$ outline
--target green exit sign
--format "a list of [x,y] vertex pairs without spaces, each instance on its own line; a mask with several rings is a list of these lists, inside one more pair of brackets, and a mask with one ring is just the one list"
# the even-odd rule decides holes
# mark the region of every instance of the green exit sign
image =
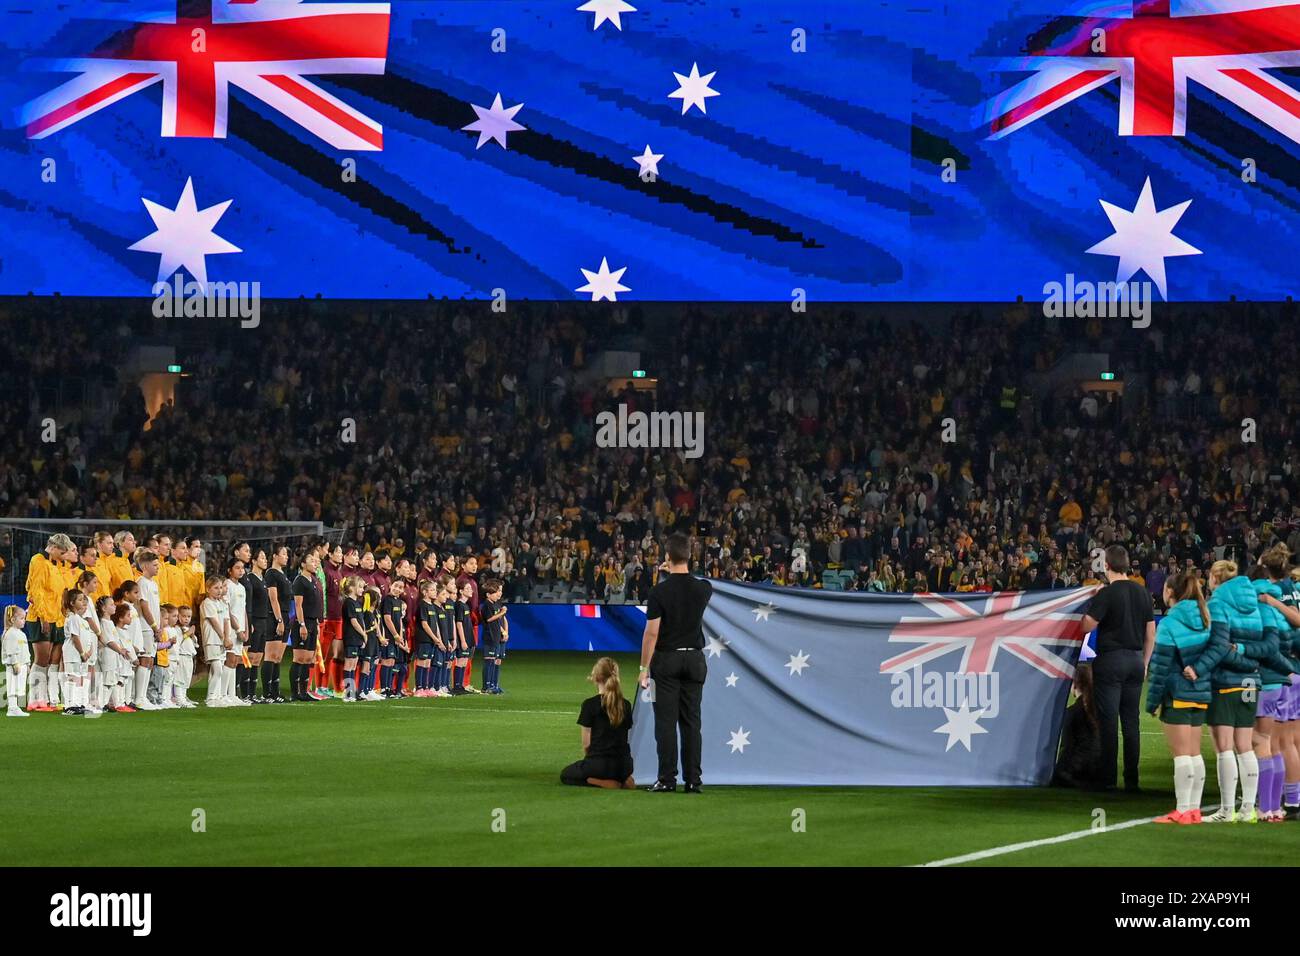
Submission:
[[182,372],[182,365],[169,365],[167,368],[168,373],[179,374]]
[[1102,372],[1099,378],[1103,381],[1111,381],[1115,380],[1115,373],[1111,372]]
[[635,370],[631,373],[633,378],[646,378],[648,373],[644,370]]

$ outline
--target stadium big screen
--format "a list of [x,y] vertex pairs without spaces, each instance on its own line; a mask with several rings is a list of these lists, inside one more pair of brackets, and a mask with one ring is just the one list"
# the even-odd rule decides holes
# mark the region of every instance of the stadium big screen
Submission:
[[[942,868],[888,875],[888,911],[920,918],[935,888],[965,917],[1011,907],[1006,891],[1054,889],[1053,912],[1005,914],[1024,930],[1069,928],[1090,938],[1144,927],[1224,932],[1285,926],[1281,879],[1300,845],[1300,355],[1300,4],[1291,0],[745,0],[84,0],[0,0],[0,332],[0,585],[6,718],[0,720],[0,864],[10,868],[14,925],[84,937],[184,940],[196,915],[225,938],[301,910],[279,897],[243,898],[222,918],[193,905],[286,865],[344,887],[463,881],[456,915],[535,905],[540,928],[568,901],[550,868],[623,867],[635,891],[580,890],[593,929],[621,916],[656,931],[691,923],[731,932],[707,899],[713,867],[743,868],[748,900],[789,900],[783,867]],[[341,921],[368,943],[425,931],[418,916],[379,917],[368,890]],[[505,885],[439,869],[519,867]],[[1005,868],[996,894],[977,867]]]

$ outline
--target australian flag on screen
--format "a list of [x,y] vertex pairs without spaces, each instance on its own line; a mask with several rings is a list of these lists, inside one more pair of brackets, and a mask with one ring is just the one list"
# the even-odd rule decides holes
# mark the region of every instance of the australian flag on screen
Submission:
[[0,0],[0,103],[5,117],[0,153],[0,294],[48,293],[147,296],[157,280],[259,282],[264,296],[536,298],[581,301],[693,300],[976,301],[1042,300],[1047,283],[1150,281],[1167,300],[1280,299],[1295,292],[1300,210],[1300,0],[978,0],[755,0],[393,0],[389,3],[280,0],[92,0],[70,3]]
[[[894,595],[782,589],[714,581],[714,594],[704,618],[708,675],[704,689],[702,766],[705,783],[744,785],[1032,786],[1050,782],[1066,703],[1082,640],[1081,617],[1095,589],[946,595]],[[657,770],[652,687],[638,695],[631,740],[637,781],[654,782]]]

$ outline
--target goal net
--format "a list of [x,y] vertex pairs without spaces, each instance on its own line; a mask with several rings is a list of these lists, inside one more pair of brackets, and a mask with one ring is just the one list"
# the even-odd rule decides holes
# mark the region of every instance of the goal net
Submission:
[[102,531],[114,534],[120,531],[131,531],[139,547],[144,547],[151,535],[165,533],[174,540],[178,537],[198,539],[202,562],[209,571],[220,569],[234,545],[247,540],[254,548],[284,545],[290,549],[290,567],[296,565],[313,540],[321,536],[332,543],[342,543],[344,530],[326,527],[322,522],[286,521],[220,521],[77,519],[34,519],[0,518],[0,604],[16,596],[22,602],[26,589],[27,568],[32,556],[43,551],[50,535],[61,532],[68,535],[79,548],[93,542],[96,533]]

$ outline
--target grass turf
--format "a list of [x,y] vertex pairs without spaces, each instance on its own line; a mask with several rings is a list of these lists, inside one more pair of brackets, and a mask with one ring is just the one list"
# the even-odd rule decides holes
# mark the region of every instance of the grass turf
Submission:
[[[340,702],[79,718],[46,713],[0,723],[4,837],[0,842],[0,865],[647,865],[912,865],[1088,829],[1100,807],[1112,824],[1169,810],[1172,762],[1154,719],[1143,719],[1143,782],[1158,792],[1133,797],[1034,789],[824,788],[711,788],[697,797],[569,788],[557,783],[560,767],[579,757],[577,706],[592,690],[584,680],[594,654],[517,653],[502,674],[508,696],[345,704]],[[1143,826],[988,858],[991,865],[1290,865],[1299,828],[1292,824],[1183,827]],[[806,812],[806,833],[791,828],[796,807]],[[1212,753],[1205,803],[1215,803]],[[194,810],[204,811],[206,832],[194,832]],[[636,661],[620,660],[625,673],[635,673]],[[504,810],[505,832],[493,830]]]

